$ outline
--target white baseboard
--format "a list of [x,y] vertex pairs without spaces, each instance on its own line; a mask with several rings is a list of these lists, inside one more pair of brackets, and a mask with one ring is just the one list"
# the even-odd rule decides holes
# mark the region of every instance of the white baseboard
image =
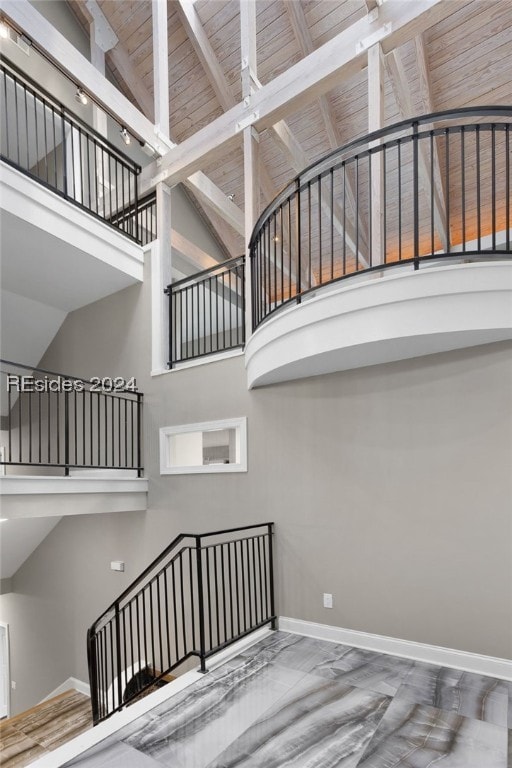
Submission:
[[66,680],[43,699],[39,703],[46,701],[69,690],[74,689],[90,697],[90,685],[74,677],[70,677]]
[[356,631],[287,617],[279,617],[279,629],[285,631],[357,647],[374,651],[468,671],[475,673],[512,681],[512,661],[478,654],[363,632]]

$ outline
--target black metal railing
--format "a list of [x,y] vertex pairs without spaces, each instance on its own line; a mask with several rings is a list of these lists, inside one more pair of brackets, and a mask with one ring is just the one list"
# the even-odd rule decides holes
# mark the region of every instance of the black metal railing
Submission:
[[11,63],[4,59],[0,63],[0,155],[1,159],[49,188],[56,193],[140,243],[139,216],[124,218],[123,212],[133,208],[138,211],[137,177],[140,172],[140,167],[94,130]]
[[320,287],[359,273],[407,264],[418,270],[421,261],[458,257],[462,258],[511,257],[511,149],[510,142],[512,107],[481,107],[436,113],[405,121],[370,134],[331,153],[300,173],[263,212],[254,230],[250,245],[252,289],[252,319],[253,329],[277,310],[301,299]]
[[71,469],[100,469],[133,470],[141,477],[143,472],[142,447],[142,422],[143,394],[135,389],[135,383],[121,378],[95,378],[88,380],[1,360],[0,376],[1,382],[0,399],[3,423],[1,465],[9,467],[30,467],[31,472],[68,474]]
[[170,284],[165,291],[169,297],[169,367],[173,367],[176,363],[194,359],[243,346],[245,342],[245,256],[240,256],[186,278]]
[[273,554],[273,522],[201,534],[180,534],[118,598],[88,630],[87,643],[93,719],[95,723],[105,719],[163,679],[186,660],[194,656],[200,659],[201,671],[205,672],[207,658],[267,624],[276,625]]
[[113,225],[120,228],[135,238],[135,236],[143,247],[157,238],[157,217],[156,194],[154,192],[139,200],[137,203],[118,213],[113,215],[110,221]]

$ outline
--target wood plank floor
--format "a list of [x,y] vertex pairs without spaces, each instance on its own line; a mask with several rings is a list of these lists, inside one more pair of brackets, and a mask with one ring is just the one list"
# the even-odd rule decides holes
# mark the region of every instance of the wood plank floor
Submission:
[[70,690],[18,715],[0,722],[0,765],[4,768],[22,768],[38,758],[67,742],[92,726],[91,706],[89,697],[75,690]]

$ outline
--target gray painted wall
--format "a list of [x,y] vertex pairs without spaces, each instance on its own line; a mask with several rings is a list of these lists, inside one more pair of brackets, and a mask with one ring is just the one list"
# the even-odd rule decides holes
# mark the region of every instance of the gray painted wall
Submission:
[[[149,281],[69,314],[43,360],[43,367],[79,375],[135,375],[145,396],[146,467],[150,480],[148,512],[64,518],[12,579],[14,593],[3,597],[2,619],[11,624],[12,678],[19,683],[13,697],[13,712],[31,705],[71,675],[86,680],[85,630],[101,611],[174,536],[185,529],[200,532],[214,528],[275,520],[279,614],[500,657],[512,657],[512,541],[511,512],[512,490],[511,343],[502,343],[247,391],[243,356],[150,378]],[[161,426],[247,415],[249,466],[248,474],[175,476],[159,476],[158,430]],[[115,559],[126,560],[126,574],[109,572],[109,563]],[[334,594],[334,610],[322,609],[322,592]]]

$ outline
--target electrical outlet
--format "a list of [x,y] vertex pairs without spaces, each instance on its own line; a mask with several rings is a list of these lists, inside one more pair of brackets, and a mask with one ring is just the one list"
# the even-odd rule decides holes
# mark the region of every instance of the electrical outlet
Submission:
[[323,607],[326,608],[332,609],[333,607],[333,598],[332,594],[327,593],[323,593]]
[[125,563],[122,561],[112,561],[110,565],[111,570],[116,571],[124,572],[125,568]]
[[11,688],[12,690],[16,690],[16,685],[17,685],[15,681],[11,681]]

